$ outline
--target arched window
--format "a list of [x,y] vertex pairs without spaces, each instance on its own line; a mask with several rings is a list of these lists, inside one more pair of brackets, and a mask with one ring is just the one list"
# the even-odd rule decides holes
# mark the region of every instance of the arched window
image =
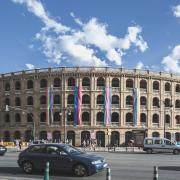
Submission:
[[5,131],[4,133],[3,140],[9,142],[11,140],[10,133],[9,131]]
[[33,97],[32,96],[28,96],[27,99],[27,105],[33,105]]
[[58,143],[61,141],[61,131],[53,131],[53,142]]
[[68,96],[68,100],[67,104],[74,104],[74,95],[73,94],[69,94]]
[[40,82],[40,88],[46,88],[47,86],[47,80],[46,79],[42,79]]
[[165,85],[165,91],[171,91],[171,87],[170,83],[166,82]]
[[180,116],[178,115],[175,116],[176,122],[177,123],[175,124],[180,125]]
[[127,113],[126,116],[126,123],[132,123],[133,121],[133,114],[131,113]]
[[21,132],[19,131],[15,131],[14,134],[14,139],[21,139]]
[[11,83],[7,82],[5,84],[5,91],[10,91],[10,84]]
[[21,106],[21,101],[20,97],[16,97],[15,100],[15,106]]
[[43,94],[40,98],[40,104],[42,105],[46,104],[46,96],[44,95]]
[[170,124],[170,116],[171,115],[167,114],[165,116],[165,123]]
[[145,106],[146,106],[147,102],[146,101],[146,97],[145,96],[141,96],[140,101],[140,105]]
[[112,87],[119,87],[119,79],[117,78],[113,78],[112,81]]
[[158,81],[154,81],[153,84],[153,90],[159,90],[159,82]]
[[89,112],[83,112],[82,115],[82,122],[89,122],[90,120],[90,116]]
[[180,141],[180,133],[178,132],[176,132],[175,135],[175,139],[176,141]]
[[180,84],[176,84],[176,92],[178,92],[179,94],[180,90]]
[[41,131],[40,134],[40,140],[47,140],[47,132],[45,131]]
[[54,81],[54,85],[52,86],[56,87],[60,87],[61,86],[61,82],[60,78],[55,78]]
[[141,80],[140,83],[140,88],[143,89],[147,89],[147,84],[146,80]]
[[61,104],[61,100],[60,95],[55,95],[54,98],[54,104]]
[[104,96],[102,95],[98,95],[97,98],[97,104],[104,104]]
[[16,113],[15,116],[15,121],[16,123],[20,123],[21,121],[21,117],[20,113]]
[[10,115],[9,114],[5,114],[5,123],[9,123],[10,121]]
[[133,80],[131,79],[127,79],[126,82],[126,88],[133,88]]
[[112,104],[119,104],[119,96],[117,95],[113,95],[112,98]]
[[27,116],[27,121],[28,123],[32,123],[33,121],[33,114],[32,113],[28,113]]
[[46,112],[41,112],[40,115],[40,121],[41,123],[45,123],[46,121]]
[[75,85],[75,79],[73,77],[69,77],[71,78],[68,78],[68,87],[76,86]]
[[82,104],[90,104],[90,96],[86,94],[85,93],[82,97]]
[[152,137],[160,137],[160,136],[159,132],[153,132],[152,135]]
[[59,113],[60,112],[54,112],[53,115],[53,121],[55,122],[59,122],[60,121],[60,117],[61,117]]
[[97,87],[100,87],[105,86],[105,82],[104,78],[100,77],[97,79]]
[[98,122],[102,122],[100,123],[104,122],[104,113],[102,112],[98,112],[96,116],[97,123]]
[[158,107],[159,109],[160,105],[159,102],[159,98],[155,97],[153,99],[153,105],[154,107]]
[[133,105],[133,97],[129,95],[129,96],[126,97],[126,105]]
[[70,122],[74,122],[74,112],[70,112],[72,113],[67,113],[67,121]]
[[113,123],[114,121],[115,123],[119,122],[119,113],[115,112],[112,113],[112,119],[111,117]]
[[146,123],[146,114],[145,113],[141,113],[140,116],[140,122],[142,123]]
[[11,99],[7,98],[5,100],[5,105],[11,106],[10,105],[10,100]]
[[82,86],[89,87],[90,85],[90,78],[86,77],[85,76],[82,80]]
[[16,81],[15,84],[15,90],[20,90],[21,88],[21,83],[18,81]]
[[33,81],[32,80],[28,80],[27,83],[27,89],[33,89]]
[[180,108],[180,100],[176,100],[175,104],[175,108]]
[[153,117],[152,122],[156,124],[159,124],[159,115],[157,114],[153,114]]
[[168,98],[166,98],[165,101],[165,107],[170,107],[171,105],[170,99]]

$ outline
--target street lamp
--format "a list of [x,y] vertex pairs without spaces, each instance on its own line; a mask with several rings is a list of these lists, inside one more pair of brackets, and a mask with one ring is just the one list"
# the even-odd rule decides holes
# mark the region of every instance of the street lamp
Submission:
[[[66,138],[67,140],[66,135],[66,112],[67,114],[67,115],[71,115],[71,111],[70,111],[69,107],[68,107],[64,109],[65,113],[64,122],[64,143],[66,143]],[[62,112],[60,112],[59,115],[62,116]]]
[[[10,108],[11,109],[14,109],[22,111],[22,113],[26,113],[30,115],[33,121],[33,115],[28,111],[20,108],[17,108],[12,106],[6,105],[5,107],[5,111],[8,112]],[[35,125],[35,123],[36,122],[32,121],[33,123],[33,140],[35,140],[36,132]]]

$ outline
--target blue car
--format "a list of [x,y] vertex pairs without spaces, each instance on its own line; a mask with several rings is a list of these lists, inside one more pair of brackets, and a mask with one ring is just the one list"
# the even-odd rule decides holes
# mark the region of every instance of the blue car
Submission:
[[25,173],[32,173],[34,170],[45,169],[46,163],[47,162],[49,162],[49,166],[50,170],[58,171],[63,172],[72,172],[76,176],[82,177],[83,176],[87,176],[102,170],[106,168],[108,165],[104,158],[95,155],[87,154],[83,152],[76,148],[66,144],[40,144],[36,145],[32,145],[23,151],[19,154],[18,163],[18,164],[22,169]]

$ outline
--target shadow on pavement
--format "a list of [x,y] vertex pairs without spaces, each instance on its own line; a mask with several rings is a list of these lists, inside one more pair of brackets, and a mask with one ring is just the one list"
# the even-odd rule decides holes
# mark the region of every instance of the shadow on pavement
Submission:
[[[42,170],[35,171],[31,174],[27,174],[22,171],[21,168],[17,167],[0,167],[0,175],[14,175],[23,176],[27,176],[25,177],[30,176],[28,177],[35,175],[44,176],[44,171]],[[67,173],[63,172],[64,173],[56,171],[51,171],[49,174],[53,176],[57,176],[68,177],[73,177],[73,174],[72,173],[68,173],[67,171]]]
[[159,170],[163,170],[176,171],[180,171],[180,166],[159,166],[158,168]]

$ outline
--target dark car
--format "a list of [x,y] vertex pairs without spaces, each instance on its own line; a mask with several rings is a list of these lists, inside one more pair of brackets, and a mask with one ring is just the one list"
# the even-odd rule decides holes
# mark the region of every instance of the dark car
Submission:
[[46,163],[47,162],[49,162],[49,166],[50,170],[53,170],[63,172],[72,172],[77,176],[85,176],[90,175],[106,168],[108,165],[104,158],[103,157],[99,157],[95,155],[87,154],[83,152],[76,148],[66,144],[39,144],[37,145],[33,145],[29,147],[23,151],[19,154],[18,163],[19,165],[25,173],[32,173],[34,169],[35,170],[41,169],[45,169]]
[[5,146],[1,145],[0,146],[0,155],[2,156],[6,153],[7,149]]

